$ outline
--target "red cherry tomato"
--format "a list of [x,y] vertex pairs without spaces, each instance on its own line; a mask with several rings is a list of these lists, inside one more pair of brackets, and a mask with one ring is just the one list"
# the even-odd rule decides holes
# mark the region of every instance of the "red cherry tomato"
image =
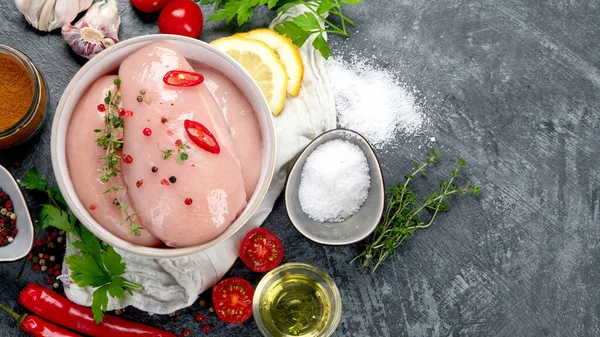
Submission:
[[186,36],[194,38],[198,38],[202,31],[204,21],[202,12],[199,6],[191,0],[173,0],[167,4],[161,12],[158,19],[158,23],[161,33],[166,34],[173,34]]
[[229,278],[222,281],[214,287],[212,295],[213,305],[218,317],[223,321],[231,323],[240,323],[246,321],[252,314],[252,301],[254,294],[254,290],[249,282],[243,279],[234,277],[235,278]]
[[271,232],[263,228],[257,228],[250,231],[244,238],[241,244],[239,254],[240,258],[244,264],[253,271],[258,272],[264,272],[269,271],[276,267],[282,262],[284,253],[283,246],[280,240]]
[[193,143],[206,151],[216,154],[220,154],[220,147],[214,135],[202,124],[198,122],[191,120],[186,119],[184,122],[184,127],[189,138]]
[[132,5],[137,9],[145,13],[150,13],[161,9],[164,8],[167,3],[171,1],[172,0],[130,0]]

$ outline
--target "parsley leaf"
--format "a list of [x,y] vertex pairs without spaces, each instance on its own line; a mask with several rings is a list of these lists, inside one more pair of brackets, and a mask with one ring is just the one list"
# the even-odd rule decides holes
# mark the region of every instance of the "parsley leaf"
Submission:
[[19,184],[21,186],[27,189],[32,190],[36,190],[40,191],[45,192],[47,183],[44,175],[39,176],[36,168],[31,168],[25,175]]
[[313,32],[307,32],[305,31],[293,21],[286,21],[274,27],[274,30],[278,32],[278,33],[287,37],[296,45],[300,47],[303,46],[306,41],[310,36]]
[[322,29],[315,14],[308,12],[294,17],[291,21],[295,23],[303,30],[307,32],[317,32],[322,30]]
[[112,246],[106,246],[106,249],[102,255],[102,260],[110,276],[113,277],[119,276],[125,273],[126,267],[125,263],[122,263],[122,259],[120,255],[116,252]]
[[312,44],[315,48],[315,49],[319,51],[326,60],[330,55],[331,51],[322,33],[315,38],[315,39]]
[[108,296],[107,291],[109,287],[108,285],[104,285],[94,291],[92,298],[92,310],[94,319],[96,323],[100,323],[103,319],[104,313],[107,309],[108,305]]
[[317,9],[317,13],[320,15],[322,15],[327,12],[334,8],[336,5],[333,1],[329,0],[321,0],[321,1]]
[[[60,230],[70,233],[75,233],[74,227],[72,226],[72,222],[68,213],[51,204],[45,204],[41,206],[40,215],[40,222],[42,229],[50,227],[54,227]],[[71,215],[71,217],[75,217]]]

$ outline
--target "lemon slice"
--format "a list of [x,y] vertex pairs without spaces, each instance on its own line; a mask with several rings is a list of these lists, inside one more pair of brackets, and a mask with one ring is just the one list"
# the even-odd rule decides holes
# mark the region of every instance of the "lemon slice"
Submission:
[[291,95],[295,97],[298,95],[303,77],[304,71],[303,63],[297,47],[293,44],[291,40],[270,29],[262,28],[249,31],[249,32],[236,34],[236,35],[261,41],[268,45],[277,53],[287,72],[288,76],[288,81],[287,92]]
[[210,44],[231,56],[246,69],[258,85],[266,98],[273,114],[278,115],[281,111],[285,102],[288,77],[284,66],[273,50],[266,44],[260,41],[237,36],[232,36],[215,40]]

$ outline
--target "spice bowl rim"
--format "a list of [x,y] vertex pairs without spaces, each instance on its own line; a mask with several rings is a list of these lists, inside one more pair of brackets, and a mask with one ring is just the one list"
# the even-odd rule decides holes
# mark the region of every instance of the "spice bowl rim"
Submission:
[[[260,304],[262,296],[266,293],[267,287],[280,278],[284,276],[294,274],[294,271],[303,271],[311,273],[319,279],[312,277],[320,284],[331,294],[331,305],[332,311],[329,319],[323,331],[319,333],[318,337],[327,337],[332,335],[341,321],[342,305],[341,295],[337,286],[330,275],[317,267],[303,262],[288,262],[275,268],[264,275],[261,279],[255,290],[252,302],[253,316],[256,324],[263,336],[268,337],[274,336],[269,332],[264,324],[263,319],[260,313]],[[287,337],[291,335],[279,335]]]
[[0,262],[16,261],[26,256],[30,252],[33,245],[34,233],[34,229],[33,224],[26,201],[15,179],[9,171],[4,166],[0,165],[0,186],[9,196],[13,203],[13,207],[17,216],[16,226],[19,231],[12,243],[6,246],[0,248]]
[[[285,203],[288,216],[293,225],[302,235],[315,242],[328,245],[345,245],[355,243],[365,239],[375,230],[383,214],[385,203],[385,183],[380,162],[374,149],[365,137],[356,131],[344,128],[336,128],[325,132],[313,139],[303,150],[297,158],[292,167],[285,186]],[[349,140],[354,139],[358,141],[350,141],[361,148],[365,155],[369,164],[370,185],[367,199],[361,206],[358,212],[341,222],[335,223],[321,223],[309,218],[302,210],[299,201],[298,194],[302,170],[307,159],[317,147],[333,139]],[[320,230],[324,225],[339,235],[348,234],[343,232],[344,226],[351,222],[356,222],[364,215],[369,215],[370,221],[359,222],[352,236],[342,238],[323,234]],[[380,184],[375,185],[374,177]]]
[[[166,34],[153,34],[133,38],[123,41],[103,51],[90,60],[74,75],[61,97],[54,116],[51,137],[51,149],[53,170],[59,187],[69,207],[84,226],[100,239],[110,245],[137,255],[158,258],[168,258],[186,256],[206,250],[226,241],[233,236],[233,240],[243,232],[241,228],[250,229],[246,224],[258,208],[266,194],[274,173],[276,153],[276,143],[273,119],[266,99],[256,83],[245,69],[227,54],[202,41],[186,37]],[[259,121],[263,144],[263,160],[260,177],[256,188],[243,211],[225,231],[212,240],[203,244],[182,248],[160,247],[149,247],[133,244],[118,237],[107,230],[96,221],[79,199],[70,180],[66,158],[66,134],[73,110],[81,97],[97,78],[115,71],[124,58],[136,50],[154,42],[167,42],[172,44],[187,58],[218,69],[232,81],[246,97],[253,107]]]
[[[22,127],[33,119],[38,109],[40,104],[42,104],[42,95],[47,93],[47,88],[43,83],[43,79],[37,68],[31,59],[24,53],[18,49],[5,44],[0,44],[0,54],[9,55],[16,59],[24,68],[31,77],[33,84],[33,92],[32,101],[23,117],[14,124],[5,129],[0,129],[0,138],[6,138],[18,132]],[[43,119],[37,128],[29,137],[33,136],[40,129],[43,124]],[[45,89],[45,93],[41,92]],[[44,114],[44,120],[46,115]]]

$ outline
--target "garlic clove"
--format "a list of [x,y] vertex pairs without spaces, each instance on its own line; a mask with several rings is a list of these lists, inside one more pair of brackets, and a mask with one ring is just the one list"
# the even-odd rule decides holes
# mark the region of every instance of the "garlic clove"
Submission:
[[38,23],[37,29],[44,31],[49,31],[50,24],[54,17],[54,8],[57,0],[46,0],[39,14],[37,25]]
[[[79,12],[81,12],[89,8],[91,5],[93,1],[94,0],[80,0],[78,1],[79,7]],[[70,22],[73,20],[69,21]]]
[[38,15],[41,11],[47,0],[42,1],[22,0],[16,0],[16,4],[19,11],[24,14],[26,19],[33,27],[37,29],[38,25]]
[[117,4],[115,0],[103,0],[93,4],[82,18],[73,25],[69,24],[65,24],[62,28],[62,35],[64,39],[70,46],[74,52],[86,58],[90,58],[119,41],[118,36],[120,22],[120,18]]
[[64,24],[72,22],[80,11],[79,8],[79,0],[58,0],[55,5],[54,18],[50,21],[48,31],[51,31],[55,29],[63,26]]
[[14,0],[19,11],[24,14],[27,21],[36,29],[44,31],[50,31],[60,27],[65,24],[73,21],[80,12],[90,7],[94,0]]

